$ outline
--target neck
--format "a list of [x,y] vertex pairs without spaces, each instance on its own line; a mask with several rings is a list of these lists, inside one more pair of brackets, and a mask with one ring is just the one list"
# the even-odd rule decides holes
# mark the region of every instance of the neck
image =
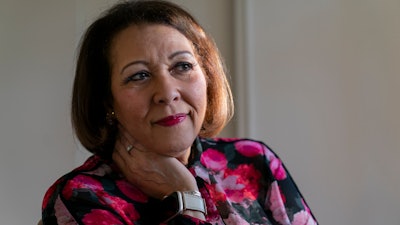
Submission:
[[182,155],[177,157],[178,160],[184,165],[188,165],[190,159],[191,153],[191,148],[188,148]]

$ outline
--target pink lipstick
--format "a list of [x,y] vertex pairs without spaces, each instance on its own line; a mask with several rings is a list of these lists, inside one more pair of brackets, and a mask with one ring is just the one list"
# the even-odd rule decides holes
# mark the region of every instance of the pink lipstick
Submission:
[[155,123],[162,126],[167,126],[167,127],[176,125],[176,124],[180,123],[184,120],[186,119],[187,115],[182,113],[183,114],[178,114],[170,116],[168,116],[157,121]]

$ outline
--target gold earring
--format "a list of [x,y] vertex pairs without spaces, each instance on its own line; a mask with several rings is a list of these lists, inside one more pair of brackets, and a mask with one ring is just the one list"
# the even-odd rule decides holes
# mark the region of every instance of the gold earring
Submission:
[[109,112],[107,112],[106,116],[106,120],[108,125],[113,126],[115,121],[115,112],[113,111]]

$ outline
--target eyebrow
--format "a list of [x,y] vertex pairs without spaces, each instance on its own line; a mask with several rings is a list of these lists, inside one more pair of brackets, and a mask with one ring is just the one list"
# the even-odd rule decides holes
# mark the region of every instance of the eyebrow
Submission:
[[133,61],[124,66],[121,70],[120,73],[121,75],[124,71],[124,70],[130,66],[137,64],[141,64],[148,65],[148,62],[147,62],[143,60],[136,60],[138,61]]
[[[121,75],[124,71],[124,70],[130,66],[137,64],[139,64],[148,65],[149,63],[143,60],[136,60],[138,61],[133,61],[124,66],[121,70],[120,73]],[[194,55],[189,51],[178,51],[173,53],[167,58],[170,60],[179,55],[191,55],[189,56],[194,57]]]
[[177,56],[179,55],[186,54],[187,54],[193,57],[193,54],[189,51],[179,51],[175,52],[168,57],[168,59],[172,59]]

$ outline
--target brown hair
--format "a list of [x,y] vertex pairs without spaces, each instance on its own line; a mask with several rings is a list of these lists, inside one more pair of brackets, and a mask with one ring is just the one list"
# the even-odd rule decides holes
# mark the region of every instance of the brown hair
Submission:
[[72,123],[76,134],[83,146],[91,152],[105,156],[110,157],[113,150],[116,138],[117,128],[109,124],[106,118],[112,107],[111,80],[111,69],[109,55],[111,43],[116,34],[133,24],[163,24],[174,28],[180,32],[193,43],[196,55],[205,74],[207,83],[207,108],[202,130],[199,135],[203,137],[210,137],[219,133],[231,118],[233,113],[233,102],[230,87],[226,77],[224,64],[219,52],[213,40],[203,29],[191,15],[179,6],[169,2],[156,0],[157,1],[127,1],[117,4],[107,11],[88,28],[81,43],[77,64],[73,89],[72,104]]

